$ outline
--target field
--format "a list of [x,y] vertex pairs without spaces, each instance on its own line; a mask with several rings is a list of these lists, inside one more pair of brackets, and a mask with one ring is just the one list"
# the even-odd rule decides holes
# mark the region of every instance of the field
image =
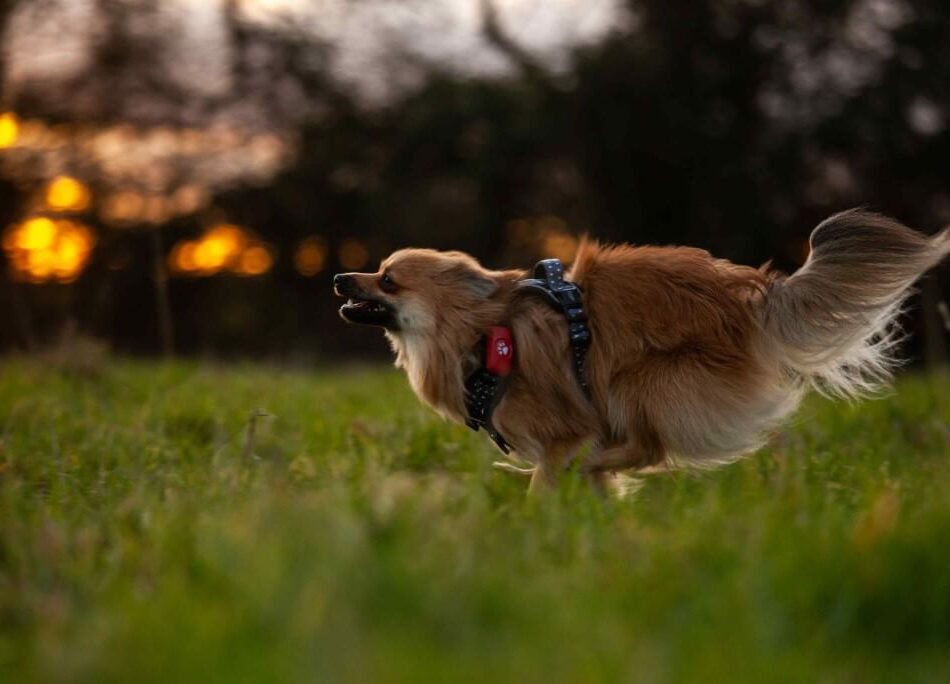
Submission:
[[111,360],[88,367],[34,360],[0,361],[0,681],[17,681],[683,681],[947,681],[950,677],[950,375],[904,377],[889,398],[851,405],[814,398],[768,448],[734,466],[705,474],[651,476],[631,500],[602,502],[571,478],[560,492],[542,501],[524,500],[524,481],[489,468],[494,454],[486,437],[444,423],[415,402],[403,377],[386,368],[296,369]]

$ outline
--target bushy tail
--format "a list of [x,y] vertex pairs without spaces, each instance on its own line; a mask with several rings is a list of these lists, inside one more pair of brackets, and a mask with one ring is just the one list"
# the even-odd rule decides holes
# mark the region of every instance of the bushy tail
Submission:
[[836,395],[855,396],[872,391],[889,378],[897,360],[893,354],[901,334],[895,322],[915,280],[950,253],[950,228],[930,239],[884,216],[861,210],[851,210],[830,217],[815,228],[810,237],[811,253],[804,266],[788,278],[776,280],[769,289],[765,304],[765,329],[771,343],[778,345],[784,367],[822,391]]

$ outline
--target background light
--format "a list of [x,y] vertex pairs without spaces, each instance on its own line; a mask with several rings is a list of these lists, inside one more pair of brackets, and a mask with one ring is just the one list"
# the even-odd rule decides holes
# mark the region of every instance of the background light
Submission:
[[19,136],[19,121],[16,115],[8,112],[0,115],[0,149],[11,147],[15,144]]
[[369,253],[364,243],[356,239],[346,239],[341,243],[338,253],[338,258],[341,265],[345,268],[354,270],[362,267],[369,261]]
[[169,267],[173,274],[188,276],[209,276],[224,272],[229,272],[243,276],[260,276],[270,271],[274,263],[273,249],[256,238],[246,229],[233,224],[217,224],[196,240],[182,241],[174,246],[168,258]]
[[63,283],[73,282],[84,270],[96,241],[93,232],[85,225],[77,221],[64,219],[54,220],[47,217],[34,217],[8,227],[1,243],[12,266],[12,274],[15,279],[38,283],[54,280]]
[[51,181],[47,187],[45,195],[46,202],[49,208],[54,211],[62,211],[79,212],[88,208],[91,199],[91,195],[87,187],[77,179],[67,176],[58,176]]
[[311,236],[302,240],[298,245],[295,251],[294,258],[294,264],[297,271],[302,275],[307,277],[311,277],[321,272],[324,268],[326,264],[327,252],[327,247],[325,239],[319,236]]

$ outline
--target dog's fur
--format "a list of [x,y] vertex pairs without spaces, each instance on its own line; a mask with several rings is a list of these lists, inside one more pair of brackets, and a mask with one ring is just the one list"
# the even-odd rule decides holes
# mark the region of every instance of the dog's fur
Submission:
[[532,487],[553,482],[583,444],[591,444],[580,467],[598,484],[604,472],[664,465],[710,466],[728,462],[759,447],[778,424],[795,410],[808,387],[836,395],[859,396],[880,387],[896,364],[897,316],[913,282],[950,252],[950,229],[930,239],[878,214],[853,209],[825,220],[810,235],[811,254],[804,266],[789,278],[767,267],[758,269],[732,264],[697,248],[609,246],[583,241],[568,277],[581,287],[593,337],[587,363],[592,399],[586,398],[575,377],[564,317],[539,298],[514,289],[524,271],[487,271],[467,254],[419,249],[400,250],[385,260],[377,274],[343,274],[337,278],[338,294],[379,304],[373,317],[345,305],[340,312],[347,320],[381,324],[416,394],[445,417],[461,423],[465,420],[464,379],[477,366],[477,343],[490,325],[509,325],[515,341],[515,363],[506,394],[494,413],[494,423],[523,459],[535,465]]

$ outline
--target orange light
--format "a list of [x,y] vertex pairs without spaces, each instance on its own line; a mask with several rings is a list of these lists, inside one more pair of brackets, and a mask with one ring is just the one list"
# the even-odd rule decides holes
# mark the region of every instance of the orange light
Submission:
[[70,231],[61,236],[57,257],[53,265],[53,271],[59,279],[68,279],[79,272],[81,264],[85,260],[86,244],[84,239],[74,231]]
[[242,275],[255,276],[261,275],[269,271],[273,263],[273,258],[268,250],[261,246],[252,246],[242,253],[237,272]]
[[196,270],[196,265],[194,259],[194,254],[196,243],[192,241],[182,241],[174,246],[168,258],[168,264],[171,272],[187,274]]
[[50,209],[57,211],[82,211],[89,207],[90,195],[88,188],[81,182],[74,178],[67,176],[58,176],[46,188],[46,202]]
[[558,216],[550,215],[542,215],[535,220],[539,231],[542,233],[555,232],[567,232],[567,225],[565,221]]
[[20,128],[18,117],[13,112],[8,112],[0,115],[0,149],[12,147],[17,141],[19,136]]
[[168,257],[168,261],[171,271],[177,274],[192,276],[210,276],[225,270],[244,276],[255,276],[264,274],[272,268],[274,262],[273,249],[255,239],[250,232],[238,226],[230,224],[219,224],[209,230],[197,240],[180,242],[174,246]]
[[216,239],[210,239],[199,242],[195,249],[193,256],[197,270],[212,271],[220,270],[225,264],[232,252],[232,247],[222,240]]
[[579,244],[577,238],[570,234],[560,230],[556,230],[551,232],[544,234],[542,241],[542,248],[545,256],[557,258],[565,263],[569,263],[573,261],[576,255],[577,249]]
[[122,191],[111,195],[103,200],[100,213],[103,220],[110,222],[135,222],[141,219],[144,209],[145,201],[142,195],[131,191]]
[[54,279],[66,283],[74,281],[85,267],[95,243],[95,238],[91,230],[82,223],[69,220],[54,220],[44,217],[36,217],[11,226],[7,230],[2,243],[13,267],[14,278],[36,282],[43,282]]
[[193,271],[197,269],[195,258],[196,243],[189,241],[182,245],[182,248],[180,254],[180,265],[183,270],[189,271]]
[[53,254],[45,249],[29,253],[28,262],[28,269],[30,278],[37,281],[44,281],[49,279],[52,274],[55,263]]
[[236,225],[224,223],[212,227],[204,236],[204,240],[218,240],[223,241],[235,246],[235,248],[240,248],[244,246],[248,238],[245,230]]
[[325,266],[327,254],[327,249],[326,242],[322,237],[316,236],[312,236],[304,239],[299,243],[294,255],[294,264],[296,269],[301,275],[309,277],[313,276],[322,271]]
[[525,219],[514,219],[507,222],[506,227],[511,237],[512,243],[524,245],[531,242],[532,234],[532,221]]
[[156,195],[152,195],[145,198],[143,208],[142,217],[146,222],[158,225],[162,224],[168,221],[171,216],[171,202],[163,196]]
[[208,204],[209,198],[207,190],[199,186],[193,185],[186,185],[177,189],[174,193],[171,199],[171,204],[175,213],[182,215],[192,214]]
[[221,224],[208,231],[199,242],[194,253],[195,264],[199,270],[211,272],[215,272],[231,264],[244,248],[245,238],[241,229],[236,226],[228,224]]
[[367,248],[361,241],[354,239],[346,239],[341,244],[338,253],[338,258],[340,263],[344,268],[351,269],[357,269],[365,265],[369,258],[369,253]]
[[51,219],[44,217],[36,217],[28,220],[21,224],[19,231],[16,233],[15,246],[20,249],[27,251],[35,251],[48,249],[52,245],[56,235],[56,226]]

